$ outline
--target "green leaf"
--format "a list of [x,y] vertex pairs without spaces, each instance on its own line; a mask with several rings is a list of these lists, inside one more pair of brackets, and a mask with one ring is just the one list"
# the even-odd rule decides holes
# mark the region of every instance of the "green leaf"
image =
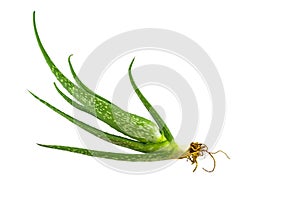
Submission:
[[180,157],[182,153],[183,152],[177,151],[168,151],[157,153],[136,154],[132,154],[118,153],[99,151],[86,149],[74,147],[65,146],[53,145],[37,144],[40,146],[55,149],[72,152],[75,153],[96,157],[110,159],[123,161],[138,162],[142,162],[159,161],[163,160],[176,159]]
[[74,55],[71,54],[68,58],[69,67],[71,72],[74,79],[78,85],[78,86],[84,90],[88,93],[102,100],[108,102],[106,103],[111,104],[115,106],[114,104],[106,99],[95,93],[84,84],[79,78],[75,72],[71,61],[71,57]]
[[169,129],[166,124],[163,120],[158,113],[144,96],[139,89],[136,84],[133,78],[131,70],[135,59],[134,57],[129,67],[128,72],[130,80],[130,81],[135,92],[138,96],[141,101],[158,125],[161,132],[166,138],[169,142],[173,142],[174,140],[174,139]]
[[[35,12],[33,15],[33,22],[35,35],[39,46],[42,53],[46,61],[52,72],[56,78],[67,91],[77,100],[82,104],[81,109],[90,114],[96,114],[96,117],[118,131],[132,138],[145,143],[159,143],[165,140],[165,139],[159,132],[157,125],[153,122],[140,116],[129,113],[123,110],[102,97],[90,91],[91,90],[86,91],[87,87],[83,87],[84,89],[77,86],[66,77],[55,65],[47,53],[39,37],[36,25],[35,18]],[[69,56],[69,62],[73,77],[74,73],[77,81],[82,87],[83,85],[76,75],[72,67],[71,62]]]
[[57,91],[66,101],[67,102],[74,107],[82,111],[91,115],[96,116],[96,114],[94,110],[93,109],[89,109],[83,105],[80,104],[73,100],[61,91],[56,84],[55,82],[54,84],[55,88]]
[[147,144],[132,140],[118,136],[104,132],[93,127],[83,122],[78,120],[63,112],[37,96],[33,93],[29,91],[33,96],[45,105],[68,120],[73,123],[97,137],[111,143],[124,147],[134,150],[142,152],[153,152],[161,149],[169,145],[167,141],[159,143],[154,143],[156,144],[149,143]]

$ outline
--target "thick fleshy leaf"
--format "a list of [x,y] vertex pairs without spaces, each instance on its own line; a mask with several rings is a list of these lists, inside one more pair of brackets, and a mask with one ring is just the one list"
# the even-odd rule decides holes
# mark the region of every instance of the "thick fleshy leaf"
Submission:
[[104,101],[106,101],[106,102],[115,106],[113,103],[104,98],[97,94],[89,88],[80,80],[75,71],[72,64],[71,59],[71,57],[74,55],[70,55],[68,58],[69,67],[71,72],[74,79],[78,85],[78,86],[84,90],[88,93]]
[[162,133],[169,142],[173,142],[174,140],[174,139],[169,129],[166,124],[158,113],[144,96],[139,89],[136,84],[133,78],[131,70],[135,59],[134,57],[129,67],[128,72],[130,80],[130,81],[135,92],[138,96],[141,101],[158,125],[161,133]]
[[94,110],[92,109],[90,109],[73,100],[61,91],[58,86],[54,83],[55,88],[57,91],[66,101],[67,102],[74,107],[82,111],[90,114],[94,116],[96,116],[96,114]]
[[73,123],[97,137],[102,139],[108,142],[124,147],[134,150],[142,152],[153,152],[161,149],[168,145],[167,141],[160,143],[154,143],[156,144],[149,143],[147,144],[132,140],[118,136],[111,134],[105,132],[97,129],[83,122],[78,120],[63,112],[37,96],[31,92],[30,92],[34,97],[54,111]]
[[[82,88],[77,86],[66,77],[55,65],[47,53],[39,37],[36,25],[35,18],[35,12],[33,18],[34,29],[37,41],[42,53],[46,61],[52,72],[64,88],[77,100],[84,106],[86,112],[96,114],[96,117],[118,131],[132,138],[145,143],[159,143],[165,140],[165,139],[159,132],[157,125],[153,122],[140,116],[129,113],[123,110],[102,97],[99,96],[89,90],[87,91],[85,90],[87,87]],[[75,73],[71,64],[71,66],[73,77]],[[81,81],[75,76],[77,81],[81,83]],[[71,63],[69,57],[69,64]]]
[[178,159],[182,153],[183,152],[177,151],[168,151],[157,153],[136,154],[132,154],[118,153],[99,151],[86,149],[74,147],[65,146],[53,145],[37,144],[41,146],[54,149],[62,150],[85,155],[90,156],[103,158],[117,160],[123,161],[138,162],[144,162],[157,161],[173,159]]

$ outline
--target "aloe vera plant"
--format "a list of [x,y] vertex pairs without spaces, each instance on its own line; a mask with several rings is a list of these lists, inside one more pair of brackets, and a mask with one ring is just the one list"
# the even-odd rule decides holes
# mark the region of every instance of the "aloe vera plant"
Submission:
[[133,154],[117,153],[100,151],[66,146],[38,144],[43,147],[67,151],[90,156],[123,161],[142,162],[146,162],[164,160],[186,158],[196,165],[194,172],[198,165],[197,158],[206,154],[210,155],[214,162],[214,166],[212,170],[205,170],[209,172],[213,171],[215,167],[215,158],[211,155],[219,152],[223,152],[228,157],[223,151],[211,152],[209,152],[206,145],[199,143],[191,143],[189,148],[186,150],[181,149],[176,143],[167,125],[138,88],[134,80],[131,70],[134,63],[134,58],[131,62],[128,69],[128,73],[132,87],[137,95],[156,123],[143,117],[125,111],[111,102],[95,93],[86,86],[79,78],[74,71],[71,61],[71,56],[69,56],[68,61],[70,69],[76,84],[67,78],[56,66],[47,53],[40,39],[37,29],[35,17],[35,11],[33,14],[33,23],[35,36],[40,49],[50,69],[56,78],[68,93],[77,100],[72,100],[67,94],[63,93],[54,82],[54,86],[58,93],[70,104],[76,108],[93,116],[107,124],[116,130],[130,138],[130,139],[105,132],[76,119],[60,110],[31,92],[34,97],[49,108],[74,124],[101,139],[116,145],[131,149],[142,153]]

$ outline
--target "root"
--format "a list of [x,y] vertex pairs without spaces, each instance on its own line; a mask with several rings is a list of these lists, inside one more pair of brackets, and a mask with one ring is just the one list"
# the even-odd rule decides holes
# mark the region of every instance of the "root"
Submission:
[[212,169],[210,170],[204,169],[206,168],[201,168],[205,171],[210,173],[214,171],[216,167],[216,161],[213,155],[221,152],[222,153],[229,159],[231,158],[224,152],[225,151],[219,150],[215,152],[210,152],[208,151],[208,147],[204,144],[196,142],[192,142],[190,145],[189,149],[187,150],[185,154],[178,158],[180,159],[187,158],[187,161],[191,161],[191,165],[196,164],[195,168],[194,168],[193,172],[195,172],[198,166],[198,163],[197,158],[201,156],[204,156],[206,152],[213,160],[214,164]]

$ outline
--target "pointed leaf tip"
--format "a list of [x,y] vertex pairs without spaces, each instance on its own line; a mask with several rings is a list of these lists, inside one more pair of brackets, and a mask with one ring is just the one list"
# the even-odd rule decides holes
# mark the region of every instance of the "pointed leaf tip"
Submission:
[[130,71],[135,60],[135,57],[134,57],[131,62],[128,70]]
[[71,56],[72,58],[73,54],[70,54],[68,58],[69,63],[71,60]]

